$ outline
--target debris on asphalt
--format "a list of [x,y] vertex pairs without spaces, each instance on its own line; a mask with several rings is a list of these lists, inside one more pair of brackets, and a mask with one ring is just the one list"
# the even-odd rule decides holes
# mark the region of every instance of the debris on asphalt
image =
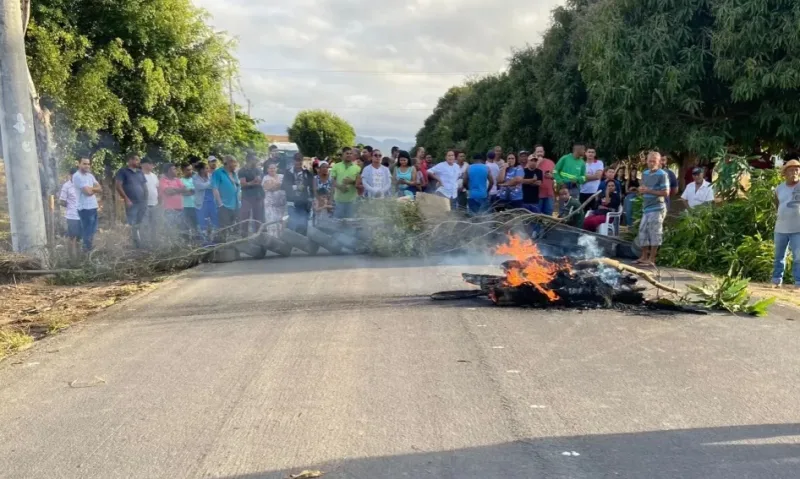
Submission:
[[106,380],[95,375],[94,379],[87,381],[81,381],[77,379],[70,382],[69,385],[72,388],[85,388],[94,387],[107,384]]
[[322,477],[324,474],[324,472],[317,470],[305,470],[297,474],[289,475],[287,479],[310,479]]

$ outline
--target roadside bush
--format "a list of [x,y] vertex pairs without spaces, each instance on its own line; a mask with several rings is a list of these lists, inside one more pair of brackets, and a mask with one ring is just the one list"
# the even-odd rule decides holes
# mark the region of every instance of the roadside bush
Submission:
[[412,201],[401,201],[394,199],[386,199],[382,200],[374,200],[361,204],[359,210],[359,215],[370,221],[368,246],[370,254],[381,256],[422,256],[428,251],[428,242],[424,233],[426,227],[424,218],[417,203]]
[[665,228],[665,240],[659,257],[664,265],[723,275],[731,271],[738,275],[748,277],[754,281],[763,282],[770,280],[774,255],[773,233],[777,212],[774,203],[774,189],[782,180],[776,170],[757,170],[752,173],[751,185],[746,196],[715,204],[705,205],[683,212],[675,222]]

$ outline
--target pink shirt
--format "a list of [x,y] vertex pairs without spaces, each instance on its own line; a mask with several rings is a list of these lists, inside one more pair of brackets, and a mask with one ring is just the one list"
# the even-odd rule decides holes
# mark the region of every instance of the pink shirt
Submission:
[[554,183],[554,179],[550,178],[546,178],[546,173],[548,172],[552,173],[555,167],[555,163],[549,159],[543,158],[538,161],[537,168],[541,170],[545,176],[539,189],[539,198],[555,198]]
[[177,177],[170,179],[165,176],[160,179],[159,187],[162,200],[162,204],[165,209],[172,210],[183,210],[183,196],[180,194],[169,195],[165,193],[166,188],[183,189],[184,185],[180,178]]

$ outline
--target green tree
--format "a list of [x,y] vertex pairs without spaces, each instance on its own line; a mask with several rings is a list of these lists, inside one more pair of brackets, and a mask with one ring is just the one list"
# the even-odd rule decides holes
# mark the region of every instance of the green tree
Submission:
[[[251,120],[241,121],[241,112],[231,117],[222,85],[235,72],[236,64],[231,53],[232,43],[205,23],[206,13],[187,0],[43,0],[33,3],[27,41],[30,69],[45,106],[54,111],[56,134],[65,154],[76,153],[90,154],[102,149],[111,152],[110,158],[119,158],[119,153],[129,150],[147,151],[160,158],[181,159],[191,154],[205,155],[220,144],[234,150],[261,146],[256,138],[257,129]],[[247,138],[244,143],[237,142],[237,138]]]
[[299,112],[288,131],[289,139],[298,145],[302,153],[309,156],[324,157],[333,155],[342,148],[353,144],[355,140],[355,131],[349,123],[333,113],[322,110],[307,110]]
[[578,26],[580,16],[586,10],[589,0],[569,0],[566,5],[553,10],[553,24],[544,34],[541,44],[535,48],[535,64],[534,73],[535,85],[533,89],[537,111],[541,118],[541,134],[547,145],[559,154],[570,152],[573,141],[580,140],[594,143],[588,124],[588,101],[586,87],[578,67],[578,60],[575,44],[583,41],[587,32]]
[[715,59],[714,74],[729,85],[733,107],[729,114],[734,130],[732,134],[738,144],[757,147],[775,145],[774,150],[800,145],[800,114],[797,107],[800,101],[800,2],[787,0],[713,0],[711,4],[715,21],[711,45]]
[[470,87],[465,85],[450,88],[439,100],[433,112],[425,121],[423,126],[416,135],[416,145],[424,147],[436,158],[442,158],[448,148],[454,147],[457,142],[456,137],[466,137],[465,124],[457,117],[459,105],[463,98],[470,93]]
[[499,138],[501,144],[511,146],[517,149],[531,149],[536,143],[540,143],[544,140],[541,125],[542,119],[538,112],[535,93],[538,85],[534,80],[536,73],[536,51],[529,47],[525,49],[513,52],[509,63],[508,76],[508,84],[509,94],[499,122]]
[[650,0],[639,2],[624,0],[607,0],[596,4],[585,17],[581,30],[586,34],[580,52],[581,71],[590,93],[592,131],[600,142],[621,153],[632,153],[645,148],[657,147],[668,151],[694,153],[707,157],[717,153],[730,138],[730,123],[727,117],[729,103],[724,86],[713,75],[714,60],[711,51],[711,33],[714,21],[708,0]]

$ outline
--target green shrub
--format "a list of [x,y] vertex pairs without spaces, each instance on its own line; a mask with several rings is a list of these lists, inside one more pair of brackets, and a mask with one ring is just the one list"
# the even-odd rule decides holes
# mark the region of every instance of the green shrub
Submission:
[[695,297],[693,303],[702,305],[711,309],[725,310],[734,314],[741,313],[762,317],[767,315],[769,307],[775,302],[776,298],[764,298],[751,304],[751,297],[748,293],[749,280],[745,278],[729,276],[715,277],[713,282],[705,282],[701,285],[687,285],[688,289]]
[[386,199],[382,200],[371,200],[360,205],[359,212],[360,216],[371,222],[368,246],[370,254],[381,256],[422,256],[428,251],[428,242],[424,233],[426,227],[424,219],[417,203],[412,201],[399,201],[395,199]]

